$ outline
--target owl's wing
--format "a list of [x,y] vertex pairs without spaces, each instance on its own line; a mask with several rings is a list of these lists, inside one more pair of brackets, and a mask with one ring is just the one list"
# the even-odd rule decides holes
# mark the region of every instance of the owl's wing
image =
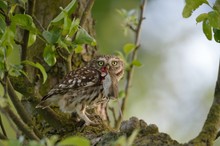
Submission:
[[53,96],[54,95],[62,95],[69,91],[70,89],[72,90],[76,89],[81,88],[92,86],[99,84],[101,84],[101,73],[96,69],[88,67],[84,67],[73,71],[66,75],[63,81],[59,84],[50,90],[48,94],[47,95],[43,97],[41,101],[45,100]]

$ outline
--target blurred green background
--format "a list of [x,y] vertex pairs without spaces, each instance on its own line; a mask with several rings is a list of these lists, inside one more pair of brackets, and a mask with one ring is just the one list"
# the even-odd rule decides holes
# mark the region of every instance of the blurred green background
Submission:
[[[212,10],[208,7],[202,6],[197,10],[193,14],[190,18],[186,19],[182,18],[182,12],[184,5],[184,0],[179,1],[173,0],[148,0],[144,15],[146,18],[142,26],[141,35],[141,47],[138,54],[139,59],[143,65],[139,68],[135,68],[135,72],[126,111],[125,118],[127,119],[133,115],[145,120],[149,124],[157,124],[161,132],[165,132],[171,135],[171,137],[181,142],[186,142],[195,137],[200,132],[212,102],[215,83],[217,76],[219,57],[219,46],[216,42],[207,40],[202,31],[201,24],[196,24],[195,18],[200,14]],[[111,54],[118,50],[122,50],[124,43],[133,42],[133,37],[131,32],[125,37],[122,26],[123,20],[121,16],[116,11],[123,8],[127,10],[139,8],[139,0],[112,0],[110,1],[96,0],[93,10],[93,17],[95,18],[97,34],[96,36],[100,53]],[[214,4],[215,0],[209,0],[210,4]],[[220,140],[217,140],[215,145],[220,145]]]

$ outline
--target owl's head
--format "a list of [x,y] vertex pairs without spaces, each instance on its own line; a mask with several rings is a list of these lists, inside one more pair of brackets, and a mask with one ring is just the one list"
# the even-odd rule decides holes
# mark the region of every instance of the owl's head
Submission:
[[91,67],[95,68],[101,71],[104,69],[107,69],[107,71],[115,75],[118,81],[123,77],[124,71],[124,64],[123,60],[116,56],[110,55],[101,55],[94,57],[89,63],[88,65]]

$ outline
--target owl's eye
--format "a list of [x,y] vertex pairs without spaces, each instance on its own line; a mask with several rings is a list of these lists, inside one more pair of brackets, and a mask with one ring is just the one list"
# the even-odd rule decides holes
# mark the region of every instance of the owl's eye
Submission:
[[98,65],[101,66],[105,65],[104,64],[104,61],[98,61]]
[[119,63],[116,61],[112,61],[112,65],[115,66]]

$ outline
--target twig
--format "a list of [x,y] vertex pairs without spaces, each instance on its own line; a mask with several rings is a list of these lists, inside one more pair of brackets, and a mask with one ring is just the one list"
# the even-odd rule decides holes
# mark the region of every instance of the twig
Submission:
[[67,62],[68,59],[63,55],[60,49],[62,48],[58,47],[56,49],[57,54],[65,61]]
[[[134,28],[130,30],[134,31],[135,30],[135,38],[134,45],[135,43],[136,47],[132,53],[131,56],[131,63],[134,59],[135,61],[137,57],[137,51],[140,45],[140,33],[142,22],[144,18],[143,16],[144,12],[145,4],[147,0],[142,0],[140,7],[140,14],[137,27],[136,29],[135,29]],[[125,110],[125,106],[128,98],[130,85],[131,85],[131,81],[134,70],[134,67],[132,63],[130,67],[130,68],[127,72],[126,78],[125,89],[125,96],[122,101],[121,110],[123,114]],[[119,116],[119,117],[116,124],[116,128],[118,128],[122,120],[122,116]]]
[[[27,49],[29,37],[29,31],[28,30],[24,30],[23,41],[21,44],[22,50],[21,55],[21,59],[22,61],[26,60],[27,53]],[[25,70],[25,65],[24,68]]]
[[18,41],[19,40],[14,39],[14,42],[18,45],[22,45],[22,42]]
[[83,27],[88,16],[88,15],[90,12],[93,6],[95,0],[88,0],[87,4],[84,10],[80,20],[80,24],[78,24],[82,27]]
[[40,30],[41,32],[45,30],[45,29],[36,17],[34,14],[32,17],[35,23]]
[[[21,55],[21,59],[22,61],[26,60],[27,54],[28,43],[30,32],[28,30],[24,30],[24,33],[22,41],[23,41],[21,45],[22,49]],[[28,0],[27,7],[27,14],[31,15],[32,16],[34,9],[35,0]],[[24,71],[26,69],[25,65],[24,67]]]
[[136,29],[132,26],[129,24],[125,25],[130,28],[133,32],[136,32]]
[[7,106],[2,108],[3,107],[0,107],[3,112],[8,115],[17,126],[28,138],[39,141],[40,140],[35,134],[22,120],[18,118],[16,114],[12,111],[8,105]]

